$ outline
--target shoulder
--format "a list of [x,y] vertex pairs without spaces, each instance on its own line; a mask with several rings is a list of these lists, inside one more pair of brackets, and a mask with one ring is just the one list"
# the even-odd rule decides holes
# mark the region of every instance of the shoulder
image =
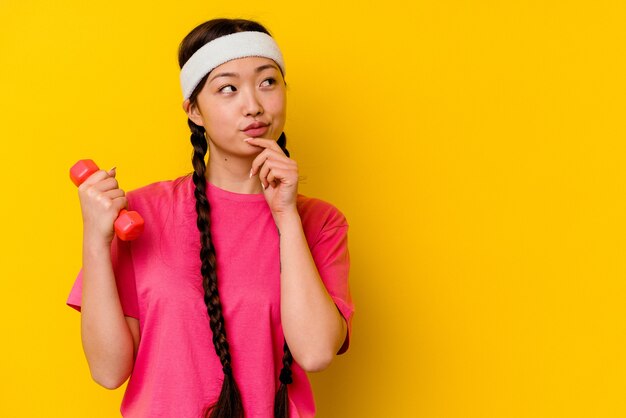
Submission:
[[188,175],[184,175],[173,180],[167,180],[159,181],[131,190],[126,193],[130,209],[135,210],[139,208],[159,206],[170,203],[173,201],[178,201],[181,196],[189,193],[189,184],[192,178]]
[[342,227],[347,229],[348,225],[346,217],[339,209],[332,204],[323,200],[302,195],[298,195],[297,200],[297,208],[302,221],[304,231],[308,241],[312,243],[316,242],[321,234],[327,231]]

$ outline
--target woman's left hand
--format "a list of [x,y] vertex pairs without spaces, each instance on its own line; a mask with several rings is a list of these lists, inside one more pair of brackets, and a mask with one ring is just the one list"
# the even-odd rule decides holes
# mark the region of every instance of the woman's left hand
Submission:
[[296,203],[298,180],[298,167],[295,161],[286,156],[276,141],[270,139],[258,138],[248,138],[244,140],[249,144],[263,148],[265,149],[254,159],[250,173],[250,177],[258,174],[258,176],[264,189],[264,194],[270,208],[275,219],[279,216],[287,213],[296,209]]

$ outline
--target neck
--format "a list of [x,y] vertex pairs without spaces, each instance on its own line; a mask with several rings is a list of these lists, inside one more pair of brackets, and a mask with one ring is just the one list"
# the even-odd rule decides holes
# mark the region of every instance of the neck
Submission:
[[228,157],[222,157],[210,154],[207,164],[206,177],[206,181],[220,188],[234,193],[251,194],[255,194],[263,192],[258,176],[249,177],[251,167],[255,156],[251,156],[249,159],[245,159]]

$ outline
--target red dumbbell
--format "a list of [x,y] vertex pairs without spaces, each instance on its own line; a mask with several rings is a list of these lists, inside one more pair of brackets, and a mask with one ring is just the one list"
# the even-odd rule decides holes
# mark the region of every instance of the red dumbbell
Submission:
[[[140,236],[144,228],[144,219],[135,211],[129,211],[122,208],[118,217],[114,223],[114,228],[116,233],[119,238],[125,241],[133,240]],[[70,170],[70,178],[76,186],[80,186],[85,180],[99,169],[93,160],[88,159],[78,161]]]

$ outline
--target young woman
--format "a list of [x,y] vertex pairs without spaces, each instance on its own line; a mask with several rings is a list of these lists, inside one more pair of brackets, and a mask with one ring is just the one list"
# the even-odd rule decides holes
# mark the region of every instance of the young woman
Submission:
[[[334,356],[347,350],[353,306],[348,286],[347,220],[333,205],[297,194],[298,166],[289,156],[283,130],[286,115],[285,66],[280,50],[265,28],[254,21],[218,19],[202,23],[186,36],[179,49],[184,106],[191,132],[193,174],[170,181],[157,182],[125,194],[118,186],[114,169],[94,173],[78,188],[84,224],[83,266],[66,303],[81,311],[81,332],[84,351],[94,380],[107,388],[117,388],[130,377],[121,407],[124,417],[311,417],[316,411],[306,372],[326,369]],[[121,209],[127,207],[142,214],[146,228],[139,238],[128,243],[114,236],[113,223]]]

